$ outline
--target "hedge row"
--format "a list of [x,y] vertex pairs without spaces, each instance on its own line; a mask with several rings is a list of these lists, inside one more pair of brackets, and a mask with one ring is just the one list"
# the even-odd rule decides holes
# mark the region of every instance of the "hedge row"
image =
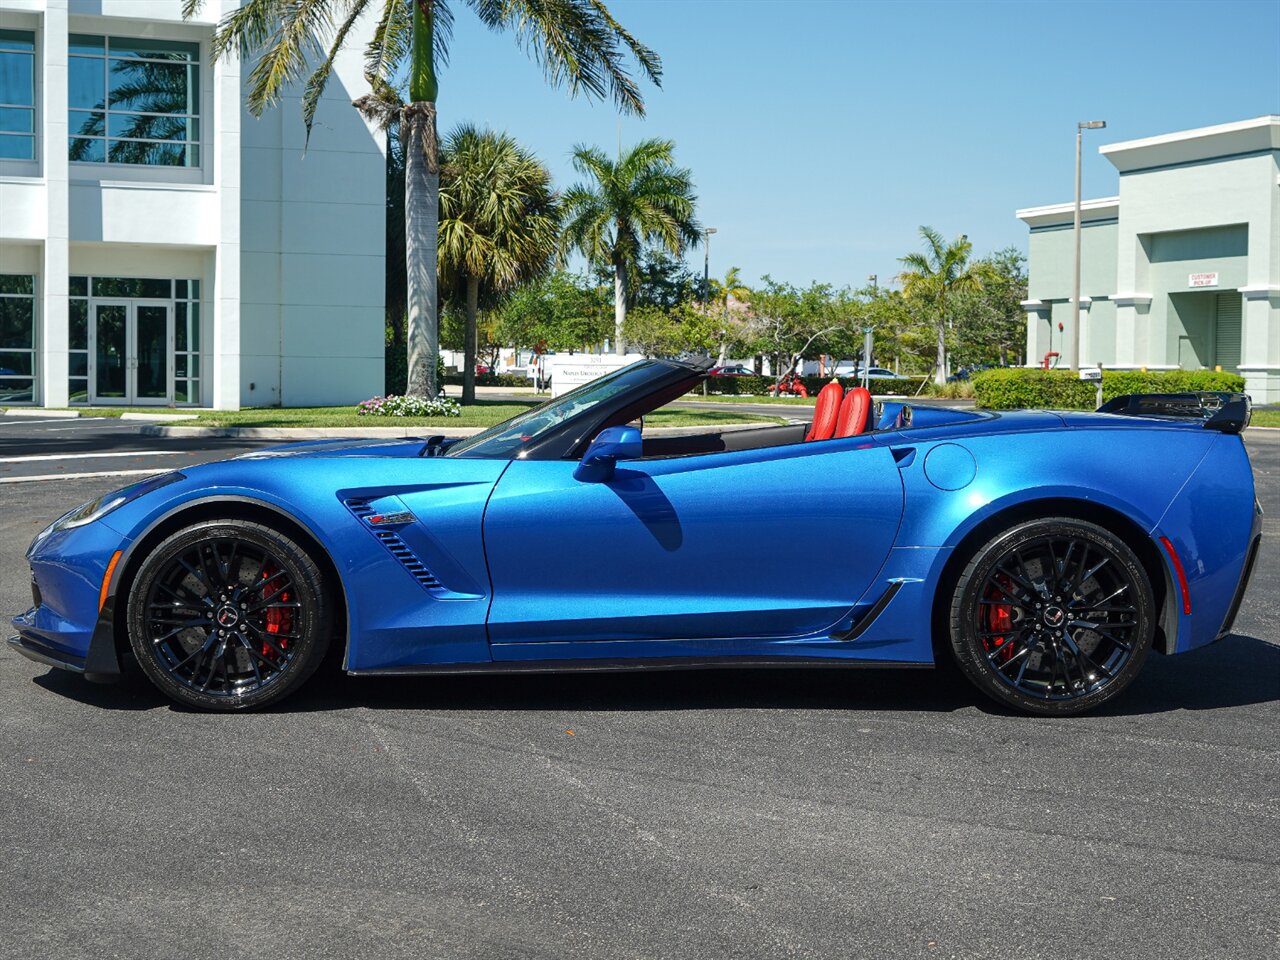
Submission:
[[[1077,373],[1069,370],[1006,369],[983,370],[972,378],[978,406],[994,409],[1046,408],[1051,409],[1094,409],[1096,405],[1096,383],[1080,380]],[[1193,391],[1244,391],[1244,378],[1236,374],[1206,370],[1196,371],[1103,371],[1103,402],[1117,396],[1138,393],[1175,393]]]
[[[504,373],[500,374],[485,373],[476,375],[475,381],[476,385],[481,386],[526,387],[532,386],[532,381],[528,376]],[[461,372],[454,374],[446,374],[444,380],[445,384],[460,386],[463,380]]]
[[[707,392],[712,395],[767,395],[776,382],[774,377],[760,376],[725,376],[706,378]],[[873,394],[885,394],[914,395],[920,387],[923,377],[914,377],[907,379],[871,379],[869,388]],[[801,378],[811,398],[833,378],[828,377],[807,376]],[[845,378],[840,381],[845,388],[862,384],[860,378]]]

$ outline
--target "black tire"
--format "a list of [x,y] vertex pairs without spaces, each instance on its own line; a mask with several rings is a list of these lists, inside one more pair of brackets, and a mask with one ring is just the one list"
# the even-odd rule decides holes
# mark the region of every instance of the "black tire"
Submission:
[[314,673],[326,654],[333,622],[333,604],[326,592],[323,573],[306,549],[275,529],[249,521],[223,520],[201,522],[170,535],[145,557],[129,591],[127,609],[129,641],[136,659],[147,678],[169,698],[188,706],[210,711],[242,711],[263,707],[292,693]]
[[1096,708],[1121,693],[1138,674],[1153,643],[1156,616],[1154,595],[1146,573],[1134,551],[1120,538],[1098,525],[1071,518],[1052,518],[1022,523],[997,535],[978,549],[961,573],[952,598],[949,621],[951,646],[958,668],[984,695],[1029,714],[1057,716],[1076,714]]

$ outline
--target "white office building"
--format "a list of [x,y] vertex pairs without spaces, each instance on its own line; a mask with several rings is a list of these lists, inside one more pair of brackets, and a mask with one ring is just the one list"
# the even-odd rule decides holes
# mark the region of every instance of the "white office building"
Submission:
[[361,71],[362,38],[358,35],[336,67],[308,144],[296,95],[256,120],[243,109],[246,66],[235,60],[210,64],[210,46],[216,20],[239,4],[234,0],[207,0],[198,20],[183,21],[180,0],[0,0],[0,405],[187,405],[219,408],[350,403],[380,393],[383,388],[385,167],[384,137],[365,123],[350,102],[367,91]]

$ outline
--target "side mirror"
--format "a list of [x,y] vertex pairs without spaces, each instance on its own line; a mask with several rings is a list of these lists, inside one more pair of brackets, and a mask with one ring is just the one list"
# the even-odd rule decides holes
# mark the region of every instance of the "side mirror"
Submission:
[[642,456],[643,450],[641,430],[632,426],[615,426],[604,429],[590,444],[574,474],[575,479],[585,482],[605,482],[612,477],[618,460],[636,459]]

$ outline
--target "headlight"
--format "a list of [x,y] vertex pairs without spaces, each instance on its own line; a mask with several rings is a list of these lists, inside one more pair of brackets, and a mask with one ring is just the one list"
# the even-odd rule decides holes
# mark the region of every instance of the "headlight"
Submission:
[[51,533],[86,525],[99,519],[125,504],[155,490],[185,478],[180,472],[171,472],[148,478],[89,501],[68,512],[40,532],[32,543],[32,548]]
[[123,505],[139,497],[185,478],[180,472],[171,472],[146,479],[109,493],[81,505],[63,516],[52,525],[52,530],[57,531],[81,526],[97,520]]

